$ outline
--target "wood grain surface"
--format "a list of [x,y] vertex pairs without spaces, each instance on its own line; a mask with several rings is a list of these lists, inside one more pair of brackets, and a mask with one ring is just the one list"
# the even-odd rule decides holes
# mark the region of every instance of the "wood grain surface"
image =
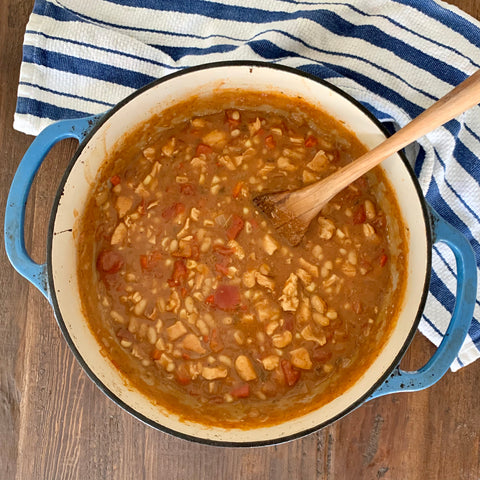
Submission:
[[[380,479],[391,480],[449,479],[478,480],[480,476],[480,361],[455,373],[448,372],[435,386],[421,392],[392,395],[368,402],[335,424],[302,439],[277,446],[247,449],[211,447],[192,443],[169,436],[146,426],[123,411],[98,390],[81,369],[62,337],[50,306],[40,293],[11,268],[2,246],[0,250],[0,407],[0,480],[67,479],[259,479],[329,479]],[[20,159],[33,139],[12,129],[24,30],[34,0],[0,0],[0,163],[2,170],[0,181],[0,221],[3,226],[5,202],[10,184]],[[74,141],[63,141],[54,148],[36,178],[27,206],[25,242],[35,261],[43,261],[46,245],[46,234],[54,188],[76,147]],[[436,348],[418,333],[401,365],[415,370],[427,361]],[[476,0],[450,1],[478,19],[480,15],[480,3]]]

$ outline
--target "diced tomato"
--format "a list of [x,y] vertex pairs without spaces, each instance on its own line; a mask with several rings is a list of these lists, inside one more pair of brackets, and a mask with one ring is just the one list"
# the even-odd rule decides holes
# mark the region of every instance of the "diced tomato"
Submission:
[[236,199],[237,198],[238,198],[241,192],[244,185],[244,183],[243,181],[239,181],[235,186],[232,192],[232,197]]
[[175,214],[178,215],[185,212],[185,205],[182,203],[176,203],[175,206]]
[[214,303],[214,296],[213,294],[206,297],[205,302],[207,304],[213,305]]
[[211,146],[201,143],[200,142],[197,146],[196,151],[196,155],[198,156],[202,154],[207,155],[211,154],[213,150]]
[[191,381],[191,377],[188,371],[186,366],[184,364],[180,364],[177,369],[175,373],[177,382],[182,385],[188,385]]
[[307,136],[304,142],[305,147],[310,148],[316,146],[318,142],[317,138],[312,135],[308,136]]
[[265,144],[267,147],[268,148],[272,150],[275,149],[276,145],[275,139],[274,139],[272,135],[270,135],[265,138]]
[[170,287],[178,286],[182,284],[186,279],[188,275],[188,271],[184,259],[179,259],[174,262],[174,266],[172,276],[168,281]]
[[235,249],[231,247],[227,247],[223,245],[214,245],[213,250],[214,248],[214,251],[222,255],[230,255],[234,253],[235,251]]
[[146,203],[144,198],[143,197],[139,205],[138,206],[138,211],[141,215],[145,215],[147,212]]
[[384,267],[386,265],[388,258],[388,257],[384,252],[380,257],[380,258],[379,262],[381,267]]
[[200,246],[199,248],[198,244],[194,243],[192,246],[192,254],[191,258],[194,260],[198,260],[200,256]]
[[295,316],[290,312],[285,312],[284,315],[284,325],[285,329],[293,332],[295,325]]
[[366,220],[366,212],[364,204],[360,204],[355,210],[353,214],[352,220],[354,224],[363,224]]
[[250,393],[250,388],[248,382],[244,384],[239,386],[232,389],[230,392],[231,395],[236,398],[245,398],[249,397]]
[[156,348],[153,349],[151,356],[153,360],[159,360],[161,358],[162,352]]
[[239,125],[240,122],[240,119],[236,119],[232,118],[233,110],[227,110],[225,113],[225,119],[233,130],[235,128]]
[[175,203],[170,206],[165,208],[162,212],[162,216],[166,221],[170,221],[175,217],[185,211],[185,205],[182,203]]
[[250,217],[249,222],[251,225],[253,229],[258,229],[259,225],[257,221],[253,218],[251,218]]
[[159,265],[163,257],[161,253],[159,252],[152,252],[151,254],[145,255],[140,255],[140,263],[143,271],[151,271],[157,268]]
[[124,340],[133,341],[134,339],[134,337],[132,333],[127,329],[122,327],[116,333],[116,335],[119,339]]
[[173,219],[175,215],[175,204],[172,204],[171,206],[164,208],[161,214],[163,218],[167,221],[169,221]]
[[117,175],[113,175],[110,179],[111,184],[114,186],[116,186],[121,183],[121,178]]
[[142,255],[144,254],[140,255],[140,263],[143,270],[146,270],[148,267],[148,255]]
[[122,255],[118,252],[109,250],[103,250],[98,254],[96,265],[98,270],[102,272],[102,273],[111,274],[117,273],[122,268],[124,264],[124,260]]
[[215,270],[219,273],[225,276],[228,276],[229,273],[228,268],[227,266],[221,263],[216,263],[215,266]]
[[172,256],[176,257],[189,258],[196,260],[199,258],[200,250],[198,245],[195,240],[192,240],[188,242],[180,242],[179,249],[176,251],[172,252]]
[[214,294],[214,305],[223,310],[232,310],[238,307],[240,303],[240,291],[238,286],[234,285],[227,285],[219,285]]
[[280,363],[281,363],[281,367],[284,375],[286,384],[289,386],[294,386],[298,381],[300,377],[300,371],[293,367],[290,361],[285,359],[282,359]]
[[152,253],[149,258],[150,263],[155,266],[158,266],[158,264],[163,257],[161,253],[159,252],[152,252]]
[[230,225],[227,229],[227,237],[231,240],[235,240],[243,228],[244,226],[244,220],[239,216],[234,214],[232,217],[232,220]]
[[220,352],[224,347],[224,345],[219,336],[218,331],[217,329],[213,329],[211,332],[210,343],[210,347],[213,352],[216,353]]
[[186,376],[180,375],[178,372],[176,378],[176,379],[179,384],[184,385],[184,386],[189,384],[191,382],[191,378]]
[[189,183],[185,183],[180,185],[180,192],[185,195],[195,195],[196,193],[196,189],[194,185]]
[[331,358],[332,354],[332,352],[324,348],[317,345],[315,345],[312,352],[312,360],[315,362],[319,363],[323,363],[327,361]]
[[217,278],[220,279],[222,275],[228,278],[230,273],[228,269],[231,263],[231,261],[230,257],[222,257],[221,260],[217,261],[214,266],[215,270],[217,273]]

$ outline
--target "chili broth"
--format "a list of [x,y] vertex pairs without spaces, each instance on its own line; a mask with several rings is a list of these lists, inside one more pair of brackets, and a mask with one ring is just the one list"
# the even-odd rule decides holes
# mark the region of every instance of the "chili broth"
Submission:
[[261,192],[294,189],[324,177],[360,156],[366,149],[351,131],[320,109],[294,97],[237,91],[205,98],[193,98],[164,112],[125,137],[109,156],[93,188],[80,222],[78,242],[80,292],[85,315],[105,354],[124,375],[129,384],[145,393],[152,401],[186,419],[206,424],[244,428],[281,422],[317,408],[346,390],[371,364],[393,328],[403,297],[407,239],[395,195],[380,167],[371,171],[335,197],[314,221],[299,247],[288,246],[254,207],[251,198]]

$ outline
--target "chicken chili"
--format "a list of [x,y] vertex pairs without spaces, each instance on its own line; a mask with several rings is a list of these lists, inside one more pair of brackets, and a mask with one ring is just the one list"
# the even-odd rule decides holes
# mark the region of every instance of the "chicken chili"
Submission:
[[380,167],[359,179],[332,200],[315,219],[299,246],[289,247],[254,207],[251,198],[260,192],[294,189],[324,177],[366,151],[354,134],[324,112],[300,100],[271,94],[229,92],[206,99],[194,98],[171,109],[125,137],[106,162],[80,221],[78,241],[80,290],[86,318],[102,346],[102,351],[134,386],[159,405],[187,419],[202,423],[245,428],[262,424],[272,424],[306,413],[341,394],[367,369],[388,337],[402,300],[407,242],[394,194]]

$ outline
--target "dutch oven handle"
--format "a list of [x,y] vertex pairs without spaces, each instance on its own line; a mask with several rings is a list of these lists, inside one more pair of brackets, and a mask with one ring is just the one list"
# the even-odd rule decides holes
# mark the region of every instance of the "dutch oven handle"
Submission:
[[27,199],[35,176],[51,148],[58,142],[66,138],[76,138],[81,142],[97,122],[100,116],[89,116],[89,117],[59,121],[45,128],[34,140],[24,155],[18,167],[10,188],[6,206],[4,230],[6,253],[13,267],[24,277],[37,287],[50,303],[51,301],[48,283],[46,263],[39,264],[32,260],[25,248],[24,235],[24,224]]
[[476,259],[470,244],[464,236],[441,217],[430,207],[434,242],[444,242],[452,251],[455,257],[457,269],[457,279],[456,300],[454,309],[450,323],[439,346],[432,357],[423,367],[416,371],[403,371],[398,365],[384,383],[370,396],[368,400],[391,393],[422,390],[436,383],[447,371],[455,359],[466,337],[471,322],[476,301],[477,274]]

